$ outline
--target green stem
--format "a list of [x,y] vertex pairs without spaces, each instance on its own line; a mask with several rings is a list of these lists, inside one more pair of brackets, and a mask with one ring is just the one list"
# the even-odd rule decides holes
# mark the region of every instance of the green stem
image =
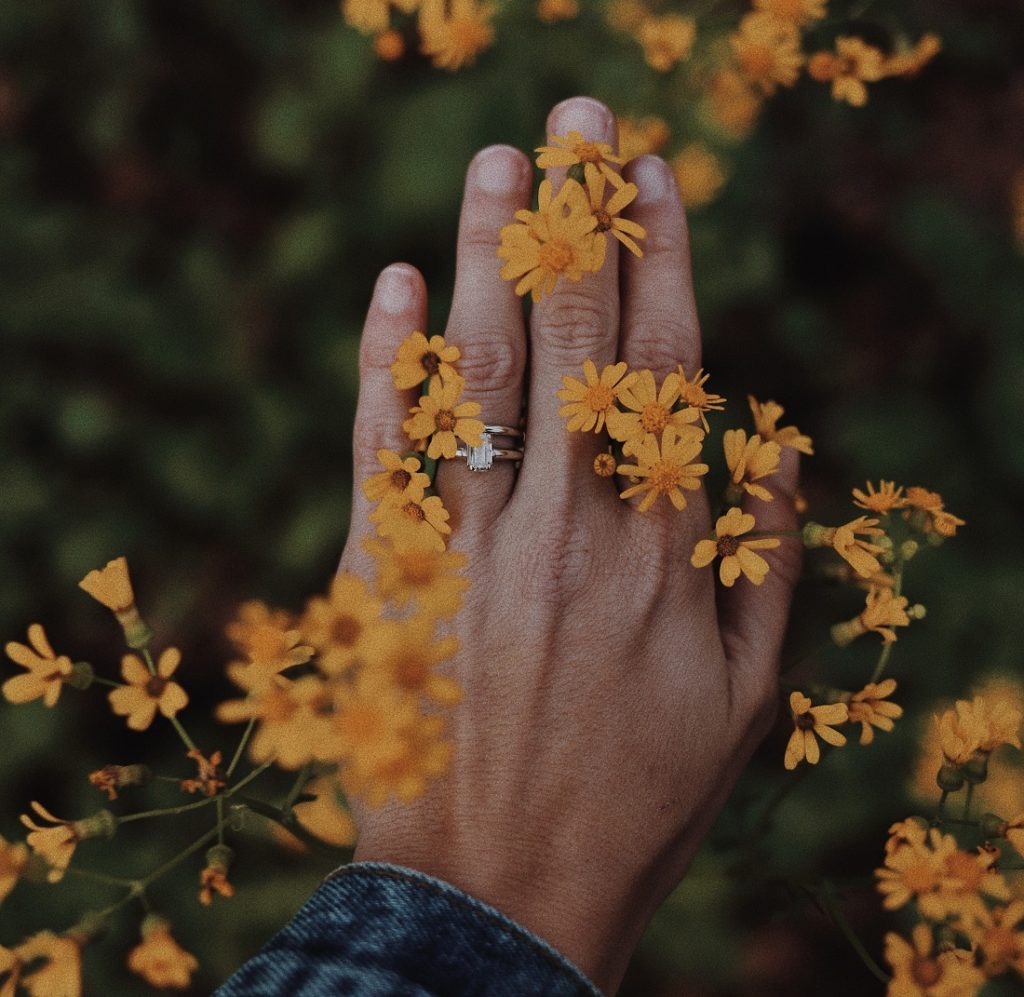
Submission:
[[768,830],[775,812],[790,793],[795,789],[811,770],[810,765],[805,765],[792,776],[784,781],[776,790],[766,806],[751,835],[751,839],[756,839]]
[[281,806],[281,813],[285,818],[289,815],[296,800],[309,780],[312,772],[312,763],[308,762],[303,765],[287,796]]
[[249,773],[241,780],[218,796],[205,798],[200,800],[170,808],[161,808],[118,817],[118,824],[155,817],[176,815],[207,806],[220,799],[229,798],[257,777],[271,765],[273,761],[268,761]]
[[975,786],[974,783],[968,783],[965,801],[963,816],[965,822],[969,822],[971,804]]
[[216,815],[218,834],[218,845],[224,845],[224,835],[223,831],[225,819],[224,814],[224,803],[222,795],[216,798]]
[[226,771],[226,778],[230,779],[237,765],[248,742],[256,723],[256,718],[254,717],[249,720],[231,761]]
[[71,875],[115,886],[130,887],[134,881],[126,878],[113,876],[91,870],[73,866],[68,866],[65,871]]
[[[310,848],[321,853],[336,855],[336,847],[328,844],[313,835],[295,820],[288,820],[279,808],[265,802],[240,795],[238,801],[254,812],[276,823],[300,840]],[[346,848],[342,845],[342,850],[352,851],[351,847]]]
[[826,909],[835,923],[870,973],[883,984],[888,984],[890,977],[874,960],[857,935],[841,910],[833,894],[832,884],[826,880],[818,894],[823,902]]
[[148,646],[141,649],[146,664],[148,669],[152,675],[156,675],[157,671],[155,663]]
[[92,683],[115,688],[120,688],[124,687],[125,683],[119,682],[94,675],[92,679]]
[[947,790],[942,790],[938,807],[938,812],[937,817],[940,822],[945,819],[944,815],[948,792]]
[[[880,680],[888,664],[892,651],[893,643],[887,643],[883,646],[869,682],[873,684]],[[896,565],[893,575],[894,579],[893,592],[894,596],[900,596],[902,588],[903,572],[903,561],[899,560]]]
[[175,714],[169,717],[179,736],[189,751],[197,751],[198,749]]

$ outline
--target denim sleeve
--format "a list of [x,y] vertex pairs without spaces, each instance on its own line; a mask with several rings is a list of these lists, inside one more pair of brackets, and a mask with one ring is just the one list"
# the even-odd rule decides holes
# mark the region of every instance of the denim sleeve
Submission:
[[461,997],[466,994],[493,997],[523,997],[527,995],[601,997],[601,992],[568,960],[540,938],[495,909],[443,881],[414,870],[388,864],[366,862],[346,865],[330,875],[289,923],[216,991],[214,997],[308,997],[315,995],[357,995],[361,997]]

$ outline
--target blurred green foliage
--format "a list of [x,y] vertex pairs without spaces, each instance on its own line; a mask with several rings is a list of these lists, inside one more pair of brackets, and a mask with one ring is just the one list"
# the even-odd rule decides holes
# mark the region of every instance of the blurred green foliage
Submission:
[[[42,0],[0,9],[0,544],[0,633],[21,640],[29,622],[44,622],[58,650],[114,671],[121,650],[112,621],[75,586],[84,573],[123,552],[159,641],[182,647],[194,718],[225,695],[223,626],[239,601],[254,596],[295,608],[331,576],[348,527],[357,349],[362,318],[377,271],[399,258],[421,267],[431,289],[431,329],[442,330],[452,283],[455,231],[466,163],[486,143],[538,146],[549,106],[572,93],[591,93],[622,113],[659,113],[675,126],[674,148],[693,138],[694,111],[676,73],[656,78],[629,39],[610,35],[589,4],[577,21],[544,28],[525,2],[503,12],[496,47],[454,76],[413,57],[382,65],[331,4],[313,0],[185,5],[159,0]],[[822,871],[847,884],[848,915],[873,952],[898,919],[883,915],[869,882],[889,823],[912,811],[904,790],[923,718],[936,697],[964,695],[975,677],[992,670],[1023,672],[1024,272],[1010,222],[1009,178],[1024,162],[1024,21],[1011,0],[878,0],[864,16],[877,30],[938,31],[945,51],[918,79],[879,83],[863,111],[832,105],[825,89],[807,82],[773,100],[751,139],[725,154],[734,175],[718,201],[690,218],[696,287],[713,384],[738,403],[748,391],[781,401],[819,453],[805,464],[805,491],[816,518],[847,518],[849,487],[881,477],[935,488],[969,525],[907,581],[930,617],[900,640],[893,666],[909,718],[869,749],[836,752],[781,805],[757,875],[731,876],[737,836],[783,779],[784,720],[753,763],[689,877],[650,927],[623,994],[866,994],[874,984],[833,926],[791,880]],[[2,835],[20,837],[17,815],[36,797],[62,816],[90,813],[101,801],[84,776],[104,763],[142,760],[189,775],[170,733],[133,736],[96,701],[67,690],[57,708],[3,706]],[[202,957],[194,992],[208,992],[290,916],[337,858],[283,854],[253,827],[239,850],[236,899],[205,910],[195,902],[197,863],[153,892],[181,942]],[[64,928],[97,894],[70,880],[58,889],[23,885],[0,909],[0,942],[44,926]],[[120,832],[116,850],[82,845],[82,858],[144,873],[204,826],[182,823]],[[143,993],[123,967],[139,912],[87,952],[88,993]],[[848,593],[810,591],[798,598],[791,644],[814,647],[832,621],[857,612]],[[209,726],[200,742],[230,752],[236,735]],[[870,648],[849,667],[849,682],[864,681]],[[742,404],[730,404],[729,424],[747,423]]]

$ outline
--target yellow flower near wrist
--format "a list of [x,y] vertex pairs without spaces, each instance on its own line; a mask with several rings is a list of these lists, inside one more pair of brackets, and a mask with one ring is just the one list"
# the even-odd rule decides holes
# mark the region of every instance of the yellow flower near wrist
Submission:
[[977,993],[985,982],[985,976],[974,965],[968,952],[956,949],[937,953],[933,951],[934,942],[932,925],[919,923],[912,929],[912,943],[892,931],[885,935],[885,957],[894,970],[888,993],[912,995],[972,995]]
[[787,744],[784,761],[785,769],[793,770],[803,760],[816,765],[821,757],[817,737],[836,747],[844,746],[847,738],[832,726],[848,720],[848,711],[846,703],[840,703],[812,706],[812,700],[795,689],[790,695],[790,707],[794,724],[794,730]]
[[463,597],[470,584],[468,579],[459,573],[468,561],[466,555],[453,551],[437,551],[432,544],[416,542],[400,549],[393,544],[368,537],[363,540],[364,549],[375,559],[377,565],[376,594],[402,608],[412,600],[420,611],[436,618],[446,618],[454,615],[463,604]]
[[47,707],[52,707],[58,700],[65,678],[72,674],[74,667],[69,656],[56,656],[42,626],[33,623],[28,629],[28,645],[13,641],[6,643],[5,652],[10,659],[28,670],[26,674],[21,674],[5,680],[2,687],[3,694],[10,703],[22,704],[41,698]]
[[383,537],[390,538],[397,548],[404,550],[420,544],[432,546],[438,553],[445,550],[445,536],[452,532],[448,522],[449,514],[440,497],[435,495],[416,501],[407,501],[401,506],[384,503],[370,514],[369,519],[376,524],[378,534]]
[[181,657],[180,651],[175,648],[168,648],[161,653],[156,666],[156,673],[152,674],[140,658],[133,654],[126,654],[122,660],[122,676],[127,684],[111,691],[108,696],[114,714],[126,716],[128,728],[139,731],[147,729],[152,723],[158,709],[167,718],[173,717],[188,704],[189,700],[185,690],[177,683],[170,680],[180,663]]
[[143,921],[141,932],[143,941],[129,953],[127,963],[129,969],[155,987],[183,989],[190,985],[191,975],[199,966],[197,959],[178,944],[172,935],[169,923],[158,915],[150,915]]
[[336,847],[348,847],[356,842],[357,830],[347,805],[337,774],[330,774],[311,780],[304,788],[303,795],[316,797],[294,805],[294,815],[299,824],[308,832]]
[[698,541],[691,557],[691,564],[698,568],[707,566],[719,555],[722,559],[719,570],[721,581],[726,587],[731,587],[742,573],[755,585],[762,584],[769,570],[769,564],[753,551],[759,549],[771,549],[779,546],[781,542],[778,538],[756,538],[744,540],[737,539],[755,527],[755,516],[744,513],[738,508],[733,507],[717,520],[715,527],[715,539],[705,539]]
[[365,580],[347,571],[334,576],[326,596],[315,596],[309,599],[299,628],[304,637],[319,653],[318,661],[323,671],[332,676],[340,676],[373,651],[376,645],[376,631],[381,622],[383,603],[369,591]]

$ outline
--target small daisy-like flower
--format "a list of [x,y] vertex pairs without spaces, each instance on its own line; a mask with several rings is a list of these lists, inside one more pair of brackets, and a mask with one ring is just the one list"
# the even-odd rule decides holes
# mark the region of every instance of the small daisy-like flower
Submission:
[[501,242],[496,255],[506,261],[501,270],[502,279],[517,280],[515,294],[524,295],[529,292],[534,303],[552,292],[559,278],[565,277],[576,282],[581,280],[584,272],[596,272],[598,255],[601,251],[593,234],[598,222],[590,210],[588,197],[580,184],[570,179],[564,183],[556,196],[552,194],[551,180],[541,181],[538,194],[538,210],[534,212],[522,209],[514,213],[517,221],[501,228]]
[[789,698],[794,727],[786,748],[784,761],[785,769],[792,770],[803,760],[815,765],[821,757],[817,737],[836,747],[844,746],[847,738],[834,728],[835,724],[843,723],[849,718],[846,703],[837,703],[813,706],[811,699],[795,689]]
[[854,505],[880,515],[884,515],[893,510],[902,508],[904,501],[902,496],[903,486],[896,487],[894,482],[881,480],[877,490],[870,481],[866,482],[866,492],[854,487],[852,491]]
[[695,209],[714,201],[727,179],[721,160],[708,147],[705,143],[699,141],[688,144],[675,155],[669,162],[674,174],[682,203],[689,209]]
[[618,142],[621,157],[625,163],[641,155],[660,153],[669,141],[671,134],[668,124],[661,117],[649,116],[640,119],[629,116],[618,116],[617,120]]
[[698,490],[702,484],[700,478],[710,470],[706,463],[690,463],[701,451],[702,437],[695,438],[691,432],[683,436],[674,425],[666,425],[662,432],[660,446],[654,434],[647,434],[634,448],[637,465],[619,465],[618,473],[640,477],[642,481],[620,492],[620,498],[625,499],[637,494],[645,493],[638,510],[646,513],[660,495],[666,495],[676,510],[683,510],[687,503],[683,490]]
[[957,849],[943,857],[943,877],[938,891],[918,898],[918,907],[922,914],[929,919],[940,920],[951,915],[966,921],[974,921],[984,916],[987,906],[983,898],[990,898],[1006,903],[1011,897],[1011,892],[1003,876],[993,867],[999,853],[980,849],[976,853]]
[[108,765],[90,773],[88,777],[90,784],[106,794],[109,801],[113,801],[118,798],[117,790],[134,786],[140,786],[145,785],[152,781],[153,777],[152,771],[147,766],[138,764],[124,766],[120,765]]
[[491,22],[495,12],[494,5],[479,3],[475,0],[423,0],[420,10],[419,25],[422,53],[431,58],[433,66],[453,71],[473,63],[478,55],[492,44],[495,33]]
[[893,968],[893,976],[887,992],[890,997],[971,997],[979,991],[985,981],[984,975],[971,961],[960,958],[955,950],[933,953],[933,933],[930,924],[919,923],[912,929],[912,944],[894,932],[888,932],[885,937],[885,958]]
[[756,432],[763,440],[776,442],[781,446],[793,448],[807,455],[814,455],[811,437],[801,433],[796,426],[777,427],[777,423],[784,413],[784,408],[775,401],[759,402],[752,395],[748,395],[748,402],[754,419]]
[[767,96],[774,94],[778,86],[794,86],[804,61],[800,46],[800,32],[794,23],[765,12],[750,12],[742,18],[737,32],[729,38],[736,66],[745,79]]
[[933,715],[943,756],[947,764],[960,768],[972,759],[979,747],[979,731],[970,724],[965,724],[955,709],[949,709],[938,715]]
[[47,707],[54,706],[60,695],[64,679],[72,674],[74,668],[70,658],[64,655],[56,656],[42,626],[33,623],[28,629],[28,645],[13,641],[7,643],[5,649],[7,656],[17,664],[28,670],[26,674],[21,674],[6,680],[2,687],[3,694],[9,702],[20,704],[41,698]]
[[191,793],[200,792],[209,797],[216,796],[227,784],[221,776],[220,766],[223,760],[222,754],[219,750],[214,751],[208,759],[197,749],[193,749],[187,752],[187,757],[196,762],[197,768],[197,777],[193,779],[185,779],[180,782],[181,789],[185,792]]
[[676,14],[670,14],[662,16],[645,16],[636,30],[636,37],[643,49],[645,62],[653,69],[659,72],[667,72],[690,55],[696,36],[696,23],[693,18]]
[[911,524],[927,533],[934,532],[943,537],[951,537],[955,535],[957,527],[965,525],[965,521],[945,510],[941,495],[918,486],[907,487],[904,503],[903,515]]
[[812,522],[806,524],[803,531],[804,544],[810,548],[827,546],[832,548],[863,578],[867,578],[883,570],[876,556],[884,552],[885,548],[860,538],[857,533],[867,537],[883,536],[885,531],[877,527],[879,519],[860,516],[854,520],[839,527],[828,528]]
[[888,910],[899,909],[911,901],[937,894],[943,883],[946,857],[958,851],[956,841],[951,834],[943,834],[936,828],[931,828],[921,840],[914,834],[901,846],[887,852],[884,866],[875,870],[878,891],[884,896],[883,905]]
[[1024,918],[1024,901],[1016,900],[1007,905],[985,909],[969,934],[982,952],[981,970],[989,977],[1001,975],[1012,968],[1024,976],[1024,930],[1020,927]]
[[707,566],[719,555],[722,559],[719,570],[722,583],[728,587],[732,586],[742,573],[755,585],[762,584],[769,570],[768,563],[753,550],[777,548],[781,542],[778,538],[758,538],[743,540],[737,539],[755,527],[754,515],[743,513],[738,507],[733,507],[718,519],[715,528],[715,539],[702,539],[695,545],[690,564],[698,568]]
[[833,99],[838,102],[844,101],[853,106],[861,107],[867,103],[868,92],[864,82],[876,82],[885,76],[885,61],[882,52],[874,46],[867,45],[860,37],[837,37],[835,53],[823,51],[811,55],[807,67],[809,76],[819,82],[830,82]]
[[593,469],[595,474],[600,477],[610,477],[616,473],[617,465],[614,456],[609,452],[602,452],[595,456],[593,463]]
[[340,675],[374,652],[377,628],[381,621],[383,609],[382,601],[373,595],[362,578],[347,571],[334,576],[326,596],[315,596],[309,599],[299,628],[306,639],[317,649],[320,667],[329,675]]
[[178,944],[172,936],[169,923],[163,918],[153,914],[146,916],[141,928],[142,942],[129,953],[127,963],[129,969],[151,985],[158,988],[185,989],[190,985],[192,973],[200,966],[197,959]]
[[322,840],[337,847],[346,847],[355,844],[357,831],[336,773],[312,779],[304,788],[303,795],[316,798],[294,805],[294,817],[304,829]]
[[248,660],[230,662],[226,667],[227,675],[240,687],[250,689],[291,667],[308,662],[316,651],[305,642],[299,630],[293,628],[293,620],[290,615],[281,611],[272,611],[258,600],[251,600],[240,607],[237,619],[228,625],[225,632],[247,656]]
[[690,424],[699,419],[699,412],[692,408],[674,409],[680,397],[680,386],[677,374],[672,372],[666,376],[660,388],[657,388],[653,373],[647,369],[637,372],[636,378],[620,392],[618,403],[629,411],[613,408],[609,410],[605,419],[609,434],[613,439],[624,443],[623,452],[628,456],[637,453],[640,444],[649,436],[659,437],[668,426],[675,429],[680,438],[695,441],[699,450],[704,434]]
[[799,27],[803,27],[826,17],[826,0],[754,0],[754,9],[794,23]]
[[408,501],[401,505],[381,504],[368,518],[376,524],[378,535],[391,539],[396,548],[403,549],[419,545],[429,545],[439,552],[445,550],[444,536],[452,533],[448,522],[449,514],[440,497],[435,495],[416,501]]
[[747,136],[755,124],[764,99],[740,71],[732,68],[725,68],[715,73],[711,78],[705,95],[706,113],[711,119],[711,123],[729,139],[736,140]]
[[28,849],[24,843],[9,843],[0,835],[0,904],[10,894],[25,868],[28,860]]
[[690,379],[686,377],[684,367],[680,364],[677,369],[680,397],[689,407],[697,410],[700,414],[700,420],[705,432],[709,432],[709,425],[706,418],[706,413],[710,411],[721,411],[726,401],[726,397],[707,391],[705,386],[710,376],[701,367]]
[[111,691],[108,696],[114,714],[127,717],[127,724],[130,729],[140,731],[147,729],[152,723],[158,709],[163,716],[171,718],[188,705],[189,699],[184,689],[177,683],[169,680],[180,664],[181,652],[175,648],[166,648],[158,658],[155,675],[151,673],[141,659],[133,654],[126,654],[122,659],[122,676],[127,684]]
[[856,618],[834,625],[831,629],[832,640],[840,647],[846,646],[859,636],[870,631],[877,633],[882,637],[884,643],[893,643],[897,638],[893,627],[909,625],[910,617],[907,611],[908,598],[901,596],[896,596],[891,589],[881,588],[867,591],[865,609]]
[[[636,222],[617,216],[636,198],[638,191],[636,184],[627,182],[614,173],[607,176],[589,162],[584,168],[586,188],[592,213],[597,220],[594,232],[596,254],[594,268],[599,269],[603,264],[606,247],[606,233],[610,233],[637,257],[643,257],[643,251],[635,240],[646,238],[646,230]],[[605,187],[610,183],[615,191],[605,203]]]
[[933,33],[925,33],[912,48],[899,50],[886,58],[884,68],[886,76],[914,76],[942,50],[942,43],[940,37]]
[[390,5],[389,0],[342,0],[341,9],[344,20],[349,25],[364,34],[370,35],[379,33],[388,29],[390,21]]
[[459,374],[453,365],[461,356],[459,348],[448,344],[442,335],[434,335],[428,338],[418,330],[411,333],[398,347],[397,358],[390,368],[395,387],[400,390],[416,387],[428,378],[440,377],[453,381]]
[[391,683],[398,689],[424,697],[440,705],[450,707],[459,703],[463,696],[462,687],[456,680],[438,673],[437,666],[451,659],[458,652],[459,642],[455,636],[435,637],[435,620],[425,615],[415,615],[400,621],[380,628],[374,657],[370,666],[387,674]]
[[[81,968],[81,942],[73,937],[43,931],[34,935],[13,950],[20,967],[36,965],[21,976],[20,982],[31,997],[81,997],[82,991]],[[4,988],[12,983],[10,978]],[[10,995],[15,991],[11,986]]]
[[969,732],[972,739],[976,741],[979,750],[989,753],[1004,744],[1009,744],[1020,749],[1021,743],[1019,736],[1022,718],[1021,712],[1009,702],[1002,700],[987,700],[981,695],[974,697],[973,701],[958,700],[955,705],[955,710],[961,729]]
[[929,826],[925,820],[921,818],[913,817],[894,823],[889,827],[889,837],[885,844],[885,854],[890,855],[902,847],[909,845],[923,845],[927,837]]
[[569,167],[579,164],[593,164],[608,176],[616,173],[611,164],[621,166],[623,162],[622,156],[615,155],[610,144],[599,142],[590,142],[578,131],[572,130],[564,136],[549,136],[549,144],[535,149],[538,154],[536,164],[539,169],[548,169],[554,167]]
[[403,423],[403,429],[413,440],[430,439],[426,455],[434,460],[440,457],[455,458],[458,438],[472,446],[482,446],[483,421],[472,417],[480,413],[480,405],[476,402],[459,402],[465,383],[459,378],[452,381],[432,380],[427,395],[421,397],[418,405],[410,409],[411,417]]
[[860,744],[867,745],[873,741],[875,728],[888,732],[894,728],[894,720],[902,716],[904,710],[898,705],[887,700],[896,688],[896,679],[888,678],[879,683],[868,683],[863,689],[853,694],[848,705],[849,722],[862,724]]
[[422,462],[418,457],[412,456],[403,458],[397,452],[381,448],[377,453],[377,457],[384,470],[368,477],[362,485],[365,496],[371,502],[387,501],[399,504],[409,500],[417,501],[423,497],[425,491],[430,485],[430,476],[422,472]]
[[214,894],[229,899],[235,895],[235,890],[228,878],[230,867],[234,854],[231,848],[222,844],[211,847],[206,856],[207,865],[200,871],[200,887],[198,898],[202,905],[209,907],[212,903]]
[[34,853],[42,857],[49,867],[47,882],[54,883],[62,879],[79,842],[90,838],[111,837],[116,829],[117,819],[108,811],[100,811],[90,817],[75,821],[58,819],[37,801],[32,801],[30,805],[36,816],[50,822],[51,826],[40,826],[32,818],[25,814],[20,815],[21,823],[31,831],[26,840],[29,847]]
[[453,551],[437,551],[432,544],[413,544],[403,549],[372,538],[364,538],[363,545],[377,563],[377,594],[403,608],[412,600],[421,612],[436,618],[446,618],[454,615],[463,604],[463,596],[470,583],[460,572],[467,563],[466,555]]
[[600,433],[604,427],[607,415],[612,411],[621,392],[633,384],[638,376],[635,372],[627,374],[627,363],[607,364],[599,377],[595,363],[588,359],[583,362],[584,382],[564,374],[562,380],[564,387],[558,390],[557,397],[567,403],[559,408],[559,416],[568,417],[567,430],[571,432],[579,431]]
[[373,40],[373,48],[375,53],[380,60],[388,62],[395,62],[402,58],[405,52],[405,41],[403,36],[399,31],[391,29],[378,33]]
[[723,444],[726,462],[731,475],[732,491],[741,494],[740,490],[765,501],[772,501],[773,497],[768,489],[756,482],[778,471],[781,449],[778,443],[764,441],[757,433],[748,439],[744,429],[724,431]]

